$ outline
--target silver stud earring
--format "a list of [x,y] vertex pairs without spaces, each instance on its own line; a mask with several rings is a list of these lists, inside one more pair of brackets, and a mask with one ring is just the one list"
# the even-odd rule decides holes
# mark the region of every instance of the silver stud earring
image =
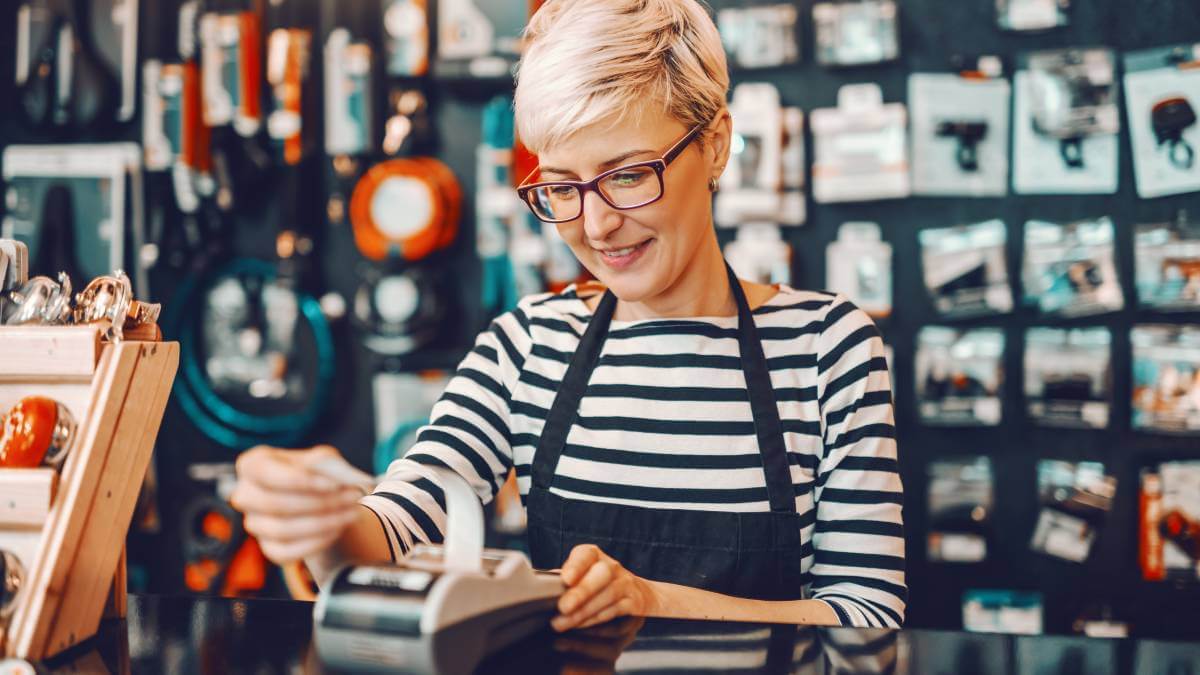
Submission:
[[719,188],[719,183],[717,177],[710,177],[708,180],[708,188],[710,192],[717,192]]

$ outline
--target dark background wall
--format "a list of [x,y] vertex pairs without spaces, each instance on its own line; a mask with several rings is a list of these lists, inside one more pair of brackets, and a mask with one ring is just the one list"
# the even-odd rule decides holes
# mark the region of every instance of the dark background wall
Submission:
[[[1138,470],[1162,459],[1200,457],[1200,441],[1130,431],[1130,327],[1139,322],[1200,322],[1200,314],[1163,317],[1137,310],[1133,301],[1133,226],[1172,219],[1181,207],[1200,214],[1198,194],[1143,200],[1135,196],[1128,133],[1121,131],[1119,192],[1110,196],[1013,196],[981,199],[917,198],[870,203],[821,205],[810,202],[808,224],[787,233],[794,248],[794,286],[823,287],[825,248],[843,221],[877,220],[895,251],[895,311],[880,327],[895,350],[896,406],[909,542],[910,626],[958,627],[964,588],[1038,589],[1045,594],[1047,631],[1068,631],[1075,616],[1090,605],[1107,604],[1117,619],[1133,621],[1140,631],[1163,635],[1195,634],[1200,623],[1200,592],[1197,587],[1142,583],[1136,560]],[[1012,315],[970,322],[1003,327],[1007,338],[1004,425],[993,429],[939,429],[919,425],[913,397],[915,335],[922,325],[939,322],[922,288],[917,230],[1000,217],[1009,226],[1009,276],[1018,287],[1022,224],[1031,217],[1059,221],[1109,214],[1117,226],[1117,261],[1128,309],[1097,318],[1048,323],[1023,308]],[[802,0],[800,65],[734,74],[734,82],[769,80],[780,89],[784,104],[810,109],[835,105],[837,88],[846,83],[878,82],[888,102],[905,100],[907,76],[913,72],[950,72],[953,55],[1000,54],[1011,68],[1018,53],[1039,48],[1103,45],[1122,51],[1200,40],[1200,4],[1192,0],[1075,0],[1069,27],[1042,34],[1006,34],[995,27],[993,0],[901,0],[901,59],[898,63],[834,71],[814,64],[811,0]],[[437,133],[435,154],[454,169],[466,192],[460,242],[433,262],[455,277],[454,310],[436,347],[401,362],[381,363],[362,348],[351,325],[335,324],[338,348],[338,389],[334,405],[308,441],[331,443],[367,469],[374,441],[370,375],[377,369],[452,368],[486,320],[479,306],[479,272],[473,249],[474,149],[479,142],[482,106],[493,95],[511,90],[507,81],[455,82],[426,78],[380,82],[380,100],[385,87],[408,85],[421,87],[432,101]],[[1023,413],[1021,368],[1025,327],[1058,324],[1107,326],[1113,331],[1114,401],[1111,429],[1101,431],[1067,431],[1036,428]],[[924,557],[926,468],[932,459],[978,453],[991,456],[996,478],[996,536],[987,563],[967,565],[930,564]],[[1037,515],[1035,463],[1042,458],[1103,461],[1120,482],[1114,509],[1086,565],[1067,563],[1030,552],[1028,544]],[[161,533],[135,536],[133,557],[145,563],[147,589],[177,591],[182,579],[177,513],[192,487],[185,474],[188,463],[233,461],[234,454],[199,435],[175,405],[170,407],[158,442],[160,505],[166,525]],[[298,219],[310,219],[317,231],[319,267],[311,288],[352,296],[365,263],[353,246],[348,226],[327,224],[323,214],[333,175],[318,152],[312,167],[313,180],[295,203]],[[282,182],[275,176],[234,216],[233,253],[270,259],[284,201]],[[6,2],[0,16],[0,145],[54,140],[31,133],[17,120],[12,93],[14,2]],[[298,7],[314,24],[320,45],[337,16],[373,39],[379,38],[378,2],[298,1]],[[171,31],[176,2],[142,0],[142,53]],[[168,304],[180,275],[161,271],[152,276],[151,296]],[[140,140],[140,126],[135,123],[71,141]],[[320,82],[320,60],[314,62],[314,82]],[[151,197],[167,185],[152,181]],[[741,3],[718,0],[717,8]]]

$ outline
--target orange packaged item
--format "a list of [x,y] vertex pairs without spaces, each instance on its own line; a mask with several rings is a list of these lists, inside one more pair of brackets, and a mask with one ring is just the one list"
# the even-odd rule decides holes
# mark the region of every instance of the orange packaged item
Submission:
[[3,433],[0,437],[0,468],[34,468],[44,465],[59,467],[65,457],[75,428],[74,420],[64,406],[46,397],[31,396],[20,400],[8,413],[3,423]]

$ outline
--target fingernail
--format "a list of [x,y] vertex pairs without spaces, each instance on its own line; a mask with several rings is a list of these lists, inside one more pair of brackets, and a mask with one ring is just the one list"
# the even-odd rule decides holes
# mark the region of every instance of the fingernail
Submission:
[[551,620],[551,625],[554,630],[560,632],[564,631],[567,624],[567,620],[565,616],[560,615]]

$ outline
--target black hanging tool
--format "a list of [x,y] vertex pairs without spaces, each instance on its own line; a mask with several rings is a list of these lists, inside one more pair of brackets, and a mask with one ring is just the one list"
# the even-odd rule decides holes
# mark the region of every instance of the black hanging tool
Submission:
[[30,61],[27,78],[17,91],[20,111],[31,126],[40,130],[58,132],[75,132],[93,130],[113,121],[117,110],[120,87],[116,76],[99,56],[90,34],[90,2],[86,0],[56,0],[49,5],[54,17],[51,30]]
[[987,136],[988,126],[987,121],[977,120],[946,120],[939,123],[935,132],[938,137],[956,137],[958,141],[956,156],[959,167],[965,172],[974,172],[978,170],[977,144]]
[[61,183],[55,183],[48,188],[44,196],[35,262],[33,268],[38,274],[55,275],[60,272],[65,272],[81,288],[86,282],[77,255],[72,193],[69,187]]
[[1152,106],[1151,113],[1152,126],[1159,146],[1169,144],[1168,157],[1172,165],[1183,170],[1190,170],[1194,164],[1195,154],[1193,147],[1183,138],[1183,132],[1197,122],[1197,114],[1187,98],[1180,96],[1172,96],[1159,101]]

